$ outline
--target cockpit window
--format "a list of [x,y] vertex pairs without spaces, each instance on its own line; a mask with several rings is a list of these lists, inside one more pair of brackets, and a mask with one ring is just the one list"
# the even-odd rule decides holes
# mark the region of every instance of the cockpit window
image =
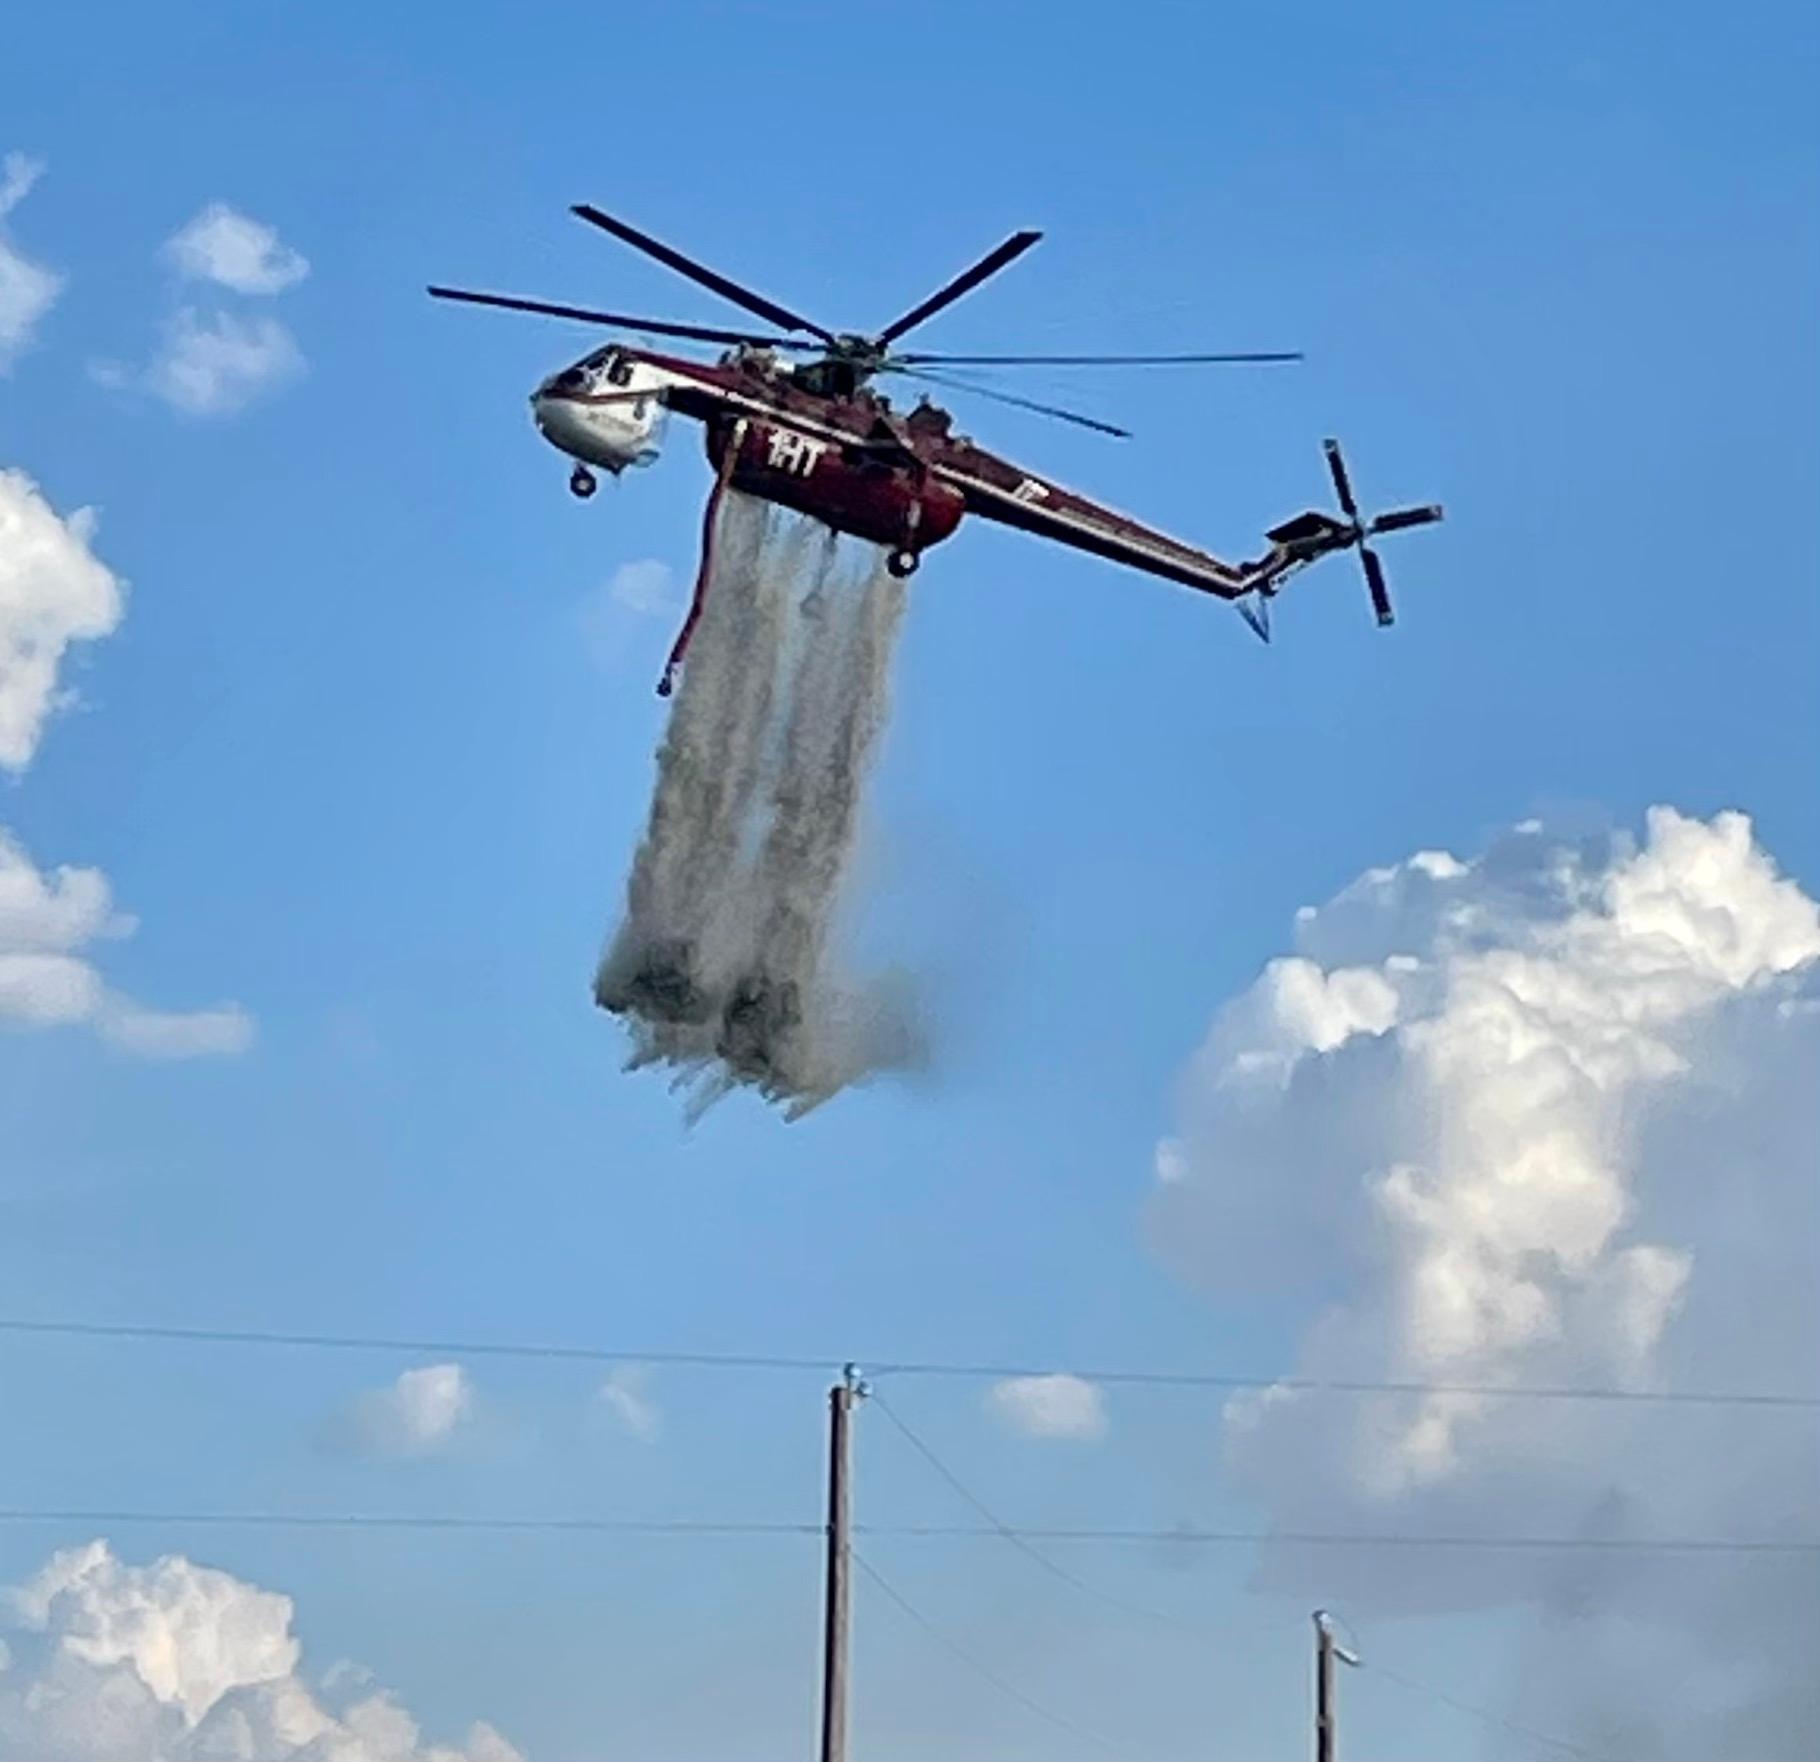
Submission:
[[571,391],[580,389],[586,384],[586,376],[579,368],[571,367],[561,372],[556,378],[554,383],[558,389]]

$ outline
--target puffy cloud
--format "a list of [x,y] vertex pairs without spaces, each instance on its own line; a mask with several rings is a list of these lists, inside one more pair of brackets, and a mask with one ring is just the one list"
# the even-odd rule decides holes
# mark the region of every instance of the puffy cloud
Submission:
[[5,219],[28,194],[43,171],[42,163],[14,151],[0,160],[0,374],[6,373],[19,353],[31,342],[36,326],[54,304],[62,286],[62,278],[23,254],[8,238]]
[[642,1443],[655,1442],[661,1430],[661,1415],[647,1393],[648,1376],[642,1366],[629,1365],[617,1367],[605,1378],[598,1391],[598,1399],[617,1425],[627,1434]]
[[[91,362],[90,374],[99,383],[114,390],[144,389],[186,414],[201,416],[228,416],[301,375],[306,363],[291,329],[267,312],[251,317],[229,310],[183,305],[168,316],[158,352],[144,369],[109,360]],[[186,280],[209,283],[241,295],[269,297],[294,286],[310,272],[306,258],[281,242],[275,230],[220,202],[208,205],[165,243],[164,256]]]
[[[0,1024],[34,1027],[88,1025],[119,1048],[141,1056],[175,1058],[243,1051],[252,1041],[252,1020],[235,1004],[179,1014],[152,1010],[108,988],[86,952],[91,944],[132,934],[135,921],[114,911],[107,879],[96,869],[67,867],[41,872],[14,836],[0,826]],[[21,774],[33,759],[49,716],[69,695],[58,683],[61,661],[72,642],[102,638],[116,629],[124,613],[124,585],[93,553],[94,516],[88,509],[60,519],[29,477],[15,470],[0,470],[0,767]]]
[[248,319],[224,312],[203,314],[192,308],[181,308],[168,323],[163,345],[143,377],[149,390],[179,410],[198,416],[228,415],[301,374],[305,362],[289,328],[270,315]]
[[668,618],[678,610],[678,597],[673,570],[657,559],[642,559],[620,565],[608,580],[582,597],[576,619],[588,657],[603,670],[612,671],[621,660],[631,631],[646,620]]
[[145,1057],[175,1058],[243,1052],[253,1041],[253,1021],[238,1005],[228,1004],[196,1012],[170,1013],[151,1010],[109,988],[86,952],[92,944],[133,934],[136,921],[113,910],[110,887],[100,870],[65,866],[42,872],[8,831],[0,827],[0,1024],[37,1028],[86,1025],[123,1050]]
[[31,762],[47,719],[60,702],[57,672],[71,643],[105,637],[117,627],[124,613],[124,584],[93,554],[94,512],[86,508],[60,518],[28,476],[18,470],[0,469],[0,767],[18,773]]
[[999,1381],[988,1390],[985,1398],[989,1412],[1013,1429],[1035,1438],[1096,1442],[1105,1436],[1108,1424],[1101,1389],[1093,1383],[1072,1374],[1054,1373],[1013,1377]]
[[17,1644],[0,1655],[0,1762],[347,1762],[518,1762],[518,1753],[490,1727],[477,1723],[460,1746],[426,1745],[412,1717],[386,1694],[357,1687],[350,1703],[334,1704],[336,1672],[313,1686],[300,1676],[291,1599],[174,1555],[140,1568],[122,1562],[102,1540],[54,1555],[37,1576],[5,1596]]
[[165,257],[188,279],[209,281],[245,295],[275,295],[297,284],[309,274],[309,262],[299,253],[281,242],[275,229],[218,202],[209,204],[165,243]]
[[347,1414],[349,1435],[356,1448],[373,1454],[403,1456],[427,1455],[447,1446],[472,1416],[475,1395],[471,1379],[460,1364],[448,1363],[407,1370],[385,1389],[368,1392],[357,1399]]
[[[1158,1252],[1188,1276],[1226,1293],[1256,1283],[1312,1302],[1299,1368],[1305,1377],[1435,1384],[1812,1389],[1811,1342],[1820,1336],[1820,1156],[1812,1098],[1820,1048],[1820,907],[1774,867],[1740,813],[1702,821],[1656,808],[1643,836],[1561,841],[1528,824],[1468,863],[1433,852],[1372,873],[1297,921],[1297,949],[1219,1014],[1184,1080],[1179,1131],[1160,1147],[1149,1223]],[[1287,1528],[1628,1536],[1805,1534],[1820,1530],[1820,1446],[1807,1415],[1439,1394],[1338,1399],[1278,1387],[1228,1404],[1224,1438],[1233,1469]],[[1532,1719],[1540,1709],[1597,1746],[1661,1756],[1793,1753],[1820,1713],[1804,1650],[1820,1617],[1820,1581],[1799,1557],[1731,1560],[1535,1555],[1370,1554],[1323,1554],[1318,1590],[1361,1611],[1516,1600],[1545,1609],[1516,1688]],[[1315,1591],[1315,1563],[1286,1544],[1265,1554],[1266,1577]]]

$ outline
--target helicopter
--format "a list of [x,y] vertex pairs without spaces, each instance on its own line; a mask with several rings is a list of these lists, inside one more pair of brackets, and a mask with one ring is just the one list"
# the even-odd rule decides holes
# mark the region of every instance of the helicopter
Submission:
[[568,485],[579,499],[593,496],[602,470],[614,476],[656,461],[670,412],[702,422],[714,476],[693,598],[657,688],[669,696],[700,616],[712,569],[719,504],[729,488],[783,506],[884,549],[893,576],[913,575],[925,551],[951,537],[967,515],[993,520],[1232,602],[1261,640],[1270,638],[1270,604],[1290,577],[1326,555],[1357,549],[1376,622],[1387,627],[1395,616],[1373,537],[1441,520],[1439,505],[1413,506],[1363,518],[1337,440],[1322,443],[1341,514],[1307,510],[1266,531],[1267,549],[1249,562],[1226,561],[1013,463],[956,432],[949,412],[927,399],[902,412],[871,388],[875,378],[897,376],[975,394],[1123,439],[1129,431],[1090,416],[950,376],[949,368],[1163,366],[1285,363],[1302,359],[1293,351],[1143,355],[1022,355],[933,353],[900,348],[901,339],[1030,250],[1042,233],[1019,230],[880,331],[835,332],[711,268],[586,202],[572,213],[772,326],[764,332],[669,321],[433,284],[434,298],[578,321],[636,335],[723,346],[712,363],[612,341],[547,377],[530,396],[533,421],[544,438],[574,461]]

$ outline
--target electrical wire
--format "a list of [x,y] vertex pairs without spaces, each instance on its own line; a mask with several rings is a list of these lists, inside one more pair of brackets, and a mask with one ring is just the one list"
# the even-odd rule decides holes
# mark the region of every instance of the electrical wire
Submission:
[[870,1399],[887,1420],[964,1502],[981,1515],[998,1535],[1046,1573],[1096,1601],[1147,1620],[1200,1633],[1206,1630],[1199,1624],[1134,1603],[1107,1592],[1075,1574],[1044,1553],[1000,1517],[962,1481],[874,1388]]
[[763,1370],[828,1372],[838,1368],[838,1361],[825,1358],[665,1350],[659,1351],[621,1350],[556,1344],[283,1332],[265,1330],[0,1319],[0,1334],[191,1344],[385,1352],[412,1355],[549,1359],[612,1364],[640,1363],[734,1370]]
[[1437,1382],[1386,1379],[1320,1378],[1134,1369],[1061,1368],[929,1361],[868,1364],[868,1376],[918,1376],[1005,1380],[1067,1375],[1095,1384],[1219,1389],[1237,1392],[1268,1389],[1300,1394],[1433,1396],[1440,1395],[1664,1405],[1779,1408],[1820,1412],[1820,1396],[1778,1391],[1662,1390],[1588,1386]]
[[1609,1753],[1592,1750],[1569,1740],[1550,1735],[1481,1706],[1466,1701],[1432,1685],[1407,1676],[1369,1659],[1363,1659],[1361,1667],[1404,1688],[1430,1697],[1456,1711],[1486,1723],[1507,1733],[1541,1745],[1559,1754],[1575,1758],[1580,1762],[1618,1762]]
[[425,1531],[597,1533],[633,1536],[820,1536],[825,1527],[814,1523],[619,1519],[567,1517],[472,1516],[453,1514],[292,1513],[288,1512],[161,1512],[138,1509],[99,1509],[0,1508],[0,1524],[62,1523],[85,1526],[249,1527],[310,1530],[335,1529]]
[[944,1649],[1008,1698],[1057,1728],[1073,1735],[1085,1738],[1097,1747],[1110,1752],[1122,1752],[1123,1747],[1089,1727],[1053,1711],[1001,1677],[921,1612],[856,1550],[851,1550],[852,1560],[888,1600]]
[[[1122,1528],[1017,1527],[1011,1533],[1028,1541],[1214,1545],[1276,1544],[1315,1547],[1409,1548],[1447,1550],[1528,1551],[1587,1551],[1626,1554],[1673,1553],[1735,1556],[1768,1555],[1820,1556],[1820,1539],[1796,1538],[1523,1536],[1507,1535],[1427,1534],[1416,1532],[1334,1532],[1273,1529],[1217,1530],[1183,1526],[1172,1529]],[[886,1527],[855,1526],[859,1533],[923,1539],[967,1539],[997,1535],[996,1530],[936,1525],[898,1525]]]
[[[1410,1532],[1354,1533],[1270,1530],[1020,1527],[996,1524],[991,1527],[907,1524],[854,1525],[855,1535],[904,1540],[931,1540],[1231,1545],[1275,1544],[1331,1548],[1349,1547],[1503,1551],[1590,1551],[1633,1554],[1750,1555],[1820,1556],[1820,1540],[1701,1537],[1652,1538],[1432,1535]],[[631,1536],[822,1536],[826,1526],[808,1522],[427,1514],[163,1511],[133,1508],[91,1509],[16,1506],[0,1508],[0,1524],[141,1525],[448,1531],[505,1531],[619,1534]]]
[[[1471,1396],[1494,1398],[1719,1407],[1745,1407],[1820,1412],[1820,1396],[1785,1391],[1636,1389],[1605,1386],[1517,1385],[1352,1378],[1330,1378],[1125,1368],[1097,1369],[928,1360],[863,1360],[871,1377],[935,1377],[974,1380],[999,1380],[1065,1374],[1103,1385],[1202,1388],[1235,1391],[1270,1389],[1314,1395]],[[851,1355],[800,1355],[622,1348],[444,1338],[422,1338],[8,1318],[0,1317],[0,1334],[172,1343],[561,1360],[595,1363],[640,1363],[711,1369],[836,1373]]]

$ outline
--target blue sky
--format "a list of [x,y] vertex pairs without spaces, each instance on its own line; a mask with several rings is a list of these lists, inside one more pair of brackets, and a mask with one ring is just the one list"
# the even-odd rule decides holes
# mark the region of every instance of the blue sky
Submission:
[[[26,470],[58,511],[97,506],[96,552],[131,585],[125,622],[66,670],[78,694],[0,810],[37,863],[97,865],[141,927],[104,954],[110,982],[172,1010],[237,999],[258,1023],[244,1056],[139,1063],[75,1031],[0,1037],[0,1287],[12,1315],[966,1361],[1278,1368],[1293,1361],[1310,1298],[1190,1288],[1147,1247],[1140,1218],[1179,1074],[1215,1011],[1290,943],[1296,909],[1426,847],[1469,853],[1525,817],[1635,827],[1649,805],[1746,810],[1785,873],[1814,888],[1816,251],[1813,23],[1794,7],[929,7],[387,8],[37,8],[10,21],[0,80],[0,143],[46,163],[7,228],[66,288],[0,386],[0,465]],[[432,279],[717,322],[713,300],[566,217],[593,200],[838,326],[882,323],[1015,226],[1046,228],[1040,249],[928,329],[930,348],[1306,348],[1304,367],[1029,381],[1133,427],[1125,444],[955,399],[983,442],[1229,554],[1324,493],[1319,437],[1341,434],[1367,501],[1445,500],[1448,524],[1386,547],[1401,621],[1380,635],[1347,563],[1296,582],[1266,651],[1218,606],[1104,564],[969,526],[916,579],[865,852],[860,938],[927,976],[938,1039],[928,1075],[848,1095],[795,1127],[737,1099],[687,1133],[660,1081],[619,1073],[620,1041],[587,990],[649,792],[667,622],[626,616],[603,657],[586,621],[618,567],[652,558],[687,576],[708,469],[682,424],[659,468],[580,506],[525,417],[529,387],[588,344],[572,326],[432,306]],[[655,1444],[598,1425],[592,1372],[481,1364],[473,1436],[428,1460],[367,1460],[324,1443],[325,1420],[410,1361],[0,1340],[0,1399],[11,1419],[0,1505],[814,1516],[821,1380],[657,1372]],[[124,1553],[178,1549],[294,1595],[312,1656],[359,1658],[437,1730],[489,1718],[531,1757],[761,1762],[808,1741],[814,1545],[201,1534],[178,1527],[115,1537]],[[1152,1757],[1289,1755],[1303,1741],[1304,1595],[1254,1592],[1243,1550],[1182,1574],[1116,1554],[1093,1562],[1108,1590],[1179,1615],[1173,1629],[1068,1600],[1024,1560],[894,1545],[893,1581],[1026,1690]],[[1256,1525],[1260,1509],[1221,1474],[1211,1398],[1118,1392],[1103,1446],[1037,1445],[991,1424],[972,1384],[914,1383],[891,1398],[1006,1513],[1035,1522]],[[282,295],[220,299],[288,326],[308,369],[233,415],[191,416],[92,367],[147,362],[184,293],[159,248],[212,200],[270,224],[312,271]],[[1064,1759],[1051,1732],[881,1608],[865,1610],[859,1729],[873,1754]],[[1471,1697],[1495,1699],[1517,1614],[1499,1608],[1386,1636]],[[1359,1678],[1358,1754],[1476,1754],[1477,1728]],[[865,1503],[901,1522],[968,1515],[868,1418]],[[0,1582],[87,1530],[0,1529]]]

